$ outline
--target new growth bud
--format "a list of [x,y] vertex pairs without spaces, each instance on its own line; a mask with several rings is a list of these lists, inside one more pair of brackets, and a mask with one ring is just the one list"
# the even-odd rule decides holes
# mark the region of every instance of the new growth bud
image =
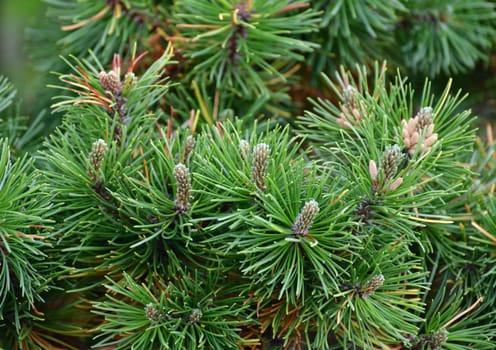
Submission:
[[429,107],[424,107],[420,109],[418,113],[417,112],[418,120],[417,131],[420,131],[432,124],[433,115],[432,114],[432,108],[428,106]]
[[398,178],[392,183],[390,187],[390,191],[393,191],[399,187],[403,182],[403,178],[401,177]]
[[107,145],[104,140],[100,139],[93,143],[91,152],[89,158],[90,168],[88,173],[93,182],[97,182],[99,179],[98,175],[100,171],[103,159],[107,149]]
[[399,187],[403,183],[403,178],[399,177],[395,180],[394,180],[397,174],[402,161],[405,155],[401,151],[398,145],[386,146],[386,149],[383,154],[379,169],[377,169],[376,161],[372,160],[369,161],[369,172],[372,182],[374,193],[380,190],[384,192],[392,191]]
[[194,148],[195,144],[195,140],[194,136],[190,135],[189,135],[186,140],[186,143],[184,153],[184,162],[187,162]]
[[440,330],[432,335],[430,339],[431,341],[432,349],[441,349],[441,347],[445,344],[448,339],[448,333],[446,329],[445,328],[441,328]]
[[360,291],[360,295],[363,299],[369,296],[379,289],[383,284],[385,280],[384,276],[382,274],[378,274],[371,278]]
[[137,78],[133,72],[128,72],[124,77],[124,82],[122,87],[122,91],[125,95],[137,82]]
[[386,180],[390,180],[394,178],[398,172],[398,168],[404,156],[401,151],[399,146],[395,144],[395,145],[391,146],[387,146],[383,156],[381,164],[381,168],[384,173]]
[[292,228],[292,230],[295,236],[305,236],[309,231],[313,223],[313,222],[319,211],[319,207],[318,203],[314,200],[309,200],[311,201],[306,202],[304,206],[298,216]]
[[370,160],[369,163],[369,172],[371,180],[374,182],[377,180],[378,172],[377,166],[375,161],[374,160]]
[[267,173],[267,169],[270,153],[270,149],[268,145],[264,143],[260,143],[255,146],[253,150],[252,159],[253,159],[251,176],[253,181],[257,188],[263,191],[266,189],[265,182],[265,177]]
[[438,138],[438,134],[433,132],[434,130],[434,123],[432,123],[433,116],[431,107],[422,107],[416,116],[408,120],[408,122],[404,120],[402,121],[403,127],[403,133],[402,131],[404,145],[407,148],[410,155],[414,154],[420,140],[422,138],[420,145],[420,151],[428,151]]
[[356,108],[358,107],[357,100],[358,92],[356,88],[355,88],[351,85],[347,85],[343,90],[343,94],[344,103],[347,107],[352,108]]
[[175,202],[176,210],[181,213],[188,211],[190,207],[189,199],[191,198],[191,184],[189,170],[184,164],[179,163],[175,166],[174,171],[174,175],[176,183],[176,198]]
[[153,303],[149,303],[144,307],[145,313],[147,319],[152,322],[156,322],[158,321],[160,317],[160,313],[159,311]]
[[189,316],[189,321],[193,324],[198,324],[202,316],[202,313],[200,309],[196,308],[195,309],[194,308]]
[[363,120],[362,115],[364,115],[365,111],[363,107],[360,103],[358,99],[359,93],[356,88],[350,85],[343,88],[343,94],[342,92],[343,102],[341,108],[342,112],[337,120],[336,120],[339,125],[344,128],[351,128],[355,124]]
[[248,162],[250,153],[250,144],[245,140],[240,140],[238,148],[240,154],[242,159],[246,162]]

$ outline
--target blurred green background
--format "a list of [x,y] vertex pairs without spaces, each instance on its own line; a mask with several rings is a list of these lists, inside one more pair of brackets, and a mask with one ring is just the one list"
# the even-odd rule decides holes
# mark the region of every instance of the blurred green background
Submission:
[[0,0],[0,74],[9,77],[16,87],[20,94],[24,99],[28,99],[32,98],[33,92],[30,88],[30,83],[36,76],[34,72],[30,67],[28,63],[29,53],[25,44],[26,38],[25,34],[26,28],[34,23],[34,21],[43,16],[44,8],[44,3],[40,0]]
[[[7,76],[18,90],[18,96],[23,99],[23,113],[29,115],[38,113],[36,100],[40,87],[46,86],[47,82],[37,78],[38,76],[29,63],[30,50],[39,45],[45,45],[45,42],[31,42],[27,46],[26,29],[30,28],[43,27],[42,22],[48,20],[45,16],[45,4],[43,0],[0,0],[0,75]],[[454,77],[455,92],[459,87],[470,94],[470,99],[465,107],[471,107],[475,113],[487,120],[495,121],[496,117],[496,100],[494,92],[496,88],[496,54],[492,53],[488,63],[480,64],[473,71]],[[440,81],[443,87],[446,77],[434,79]],[[411,77],[423,82],[423,77]]]

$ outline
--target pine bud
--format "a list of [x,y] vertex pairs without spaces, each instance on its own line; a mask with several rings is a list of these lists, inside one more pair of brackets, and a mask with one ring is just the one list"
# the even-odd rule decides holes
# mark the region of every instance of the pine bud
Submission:
[[242,159],[246,162],[248,162],[250,153],[250,144],[245,140],[240,140],[238,148],[240,154]]
[[442,345],[444,345],[448,339],[448,333],[446,329],[445,328],[441,328],[440,330],[432,335],[430,339],[431,341],[432,349],[441,349]]
[[193,149],[195,145],[195,140],[194,136],[190,135],[189,135],[186,140],[186,143],[184,153],[184,162],[188,161],[188,159],[193,150]]
[[194,324],[200,323],[199,322],[202,316],[202,313],[200,309],[196,308],[194,309],[193,309],[189,317],[189,321]]
[[347,85],[343,90],[343,94],[344,104],[349,108],[354,109],[352,108],[357,108],[358,106],[357,100],[358,92],[356,88],[350,85]]
[[107,149],[107,145],[104,140],[100,139],[93,143],[91,152],[89,156],[90,167],[89,174],[90,177],[95,183],[98,179],[98,173],[100,172],[102,161]]
[[391,180],[396,175],[399,166],[404,156],[401,151],[399,146],[395,144],[394,146],[387,146],[382,158],[381,167],[384,173],[386,180]]
[[299,213],[295,222],[292,228],[293,233],[297,236],[305,236],[309,231],[313,223],[313,222],[319,211],[319,207],[318,203],[314,200],[309,200],[311,201],[306,202],[300,213]]
[[156,322],[158,321],[160,317],[160,313],[159,311],[153,303],[149,303],[144,307],[145,313],[147,319],[152,322]]
[[409,153],[413,155],[417,147],[419,139],[423,137],[420,147],[420,151],[428,151],[435,142],[438,136],[437,133],[433,133],[434,129],[434,125],[432,122],[433,116],[431,107],[422,107],[416,116],[407,121],[403,120],[403,130],[402,134],[403,138],[403,142]]
[[392,191],[393,191],[399,187],[402,183],[404,178],[400,177],[398,178],[391,184],[390,189]]
[[[341,113],[339,118],[336,120],[339,125],[344,128],[349,129],[353,126],[352,125],[356,124],[362,121],[363,119],[359,109],[358,108],[354,108],[348,107],[345,105],[341,105],[341,109],[343,113]],[[364,113],[364,109],[362,107],[361,109],[362,113]]]
[[191,198],[190,192],[191,190],[191,186],[189,170],[184,164],[179,163],[175,166],[174,171],[174,175],[176,183],[176,198],[175,202],[176,210],[181,213],[188,211],[190,207],[189,199]]
[[347,85],[343,90],[342,96],[343,98],[343,103],[341,107],[342,112],[337,120],[336,120],[339,125],[344,128],[351,128],[355,124],[363,120],[362,116],[365,112],[363,106],[364,105],[360,105],[358,98],[359,93],[357,89],[351,85]]
[[369,173],[372,181],[374,182],[377,180],[378,172],[377,166],[375,161],[374,160],[370,160],[369,163]]
[[137,79],[134,73],[132,72],[127,72],[124,77],[124,81],[122,89],[122,92],[125,93],[129,92],[132,87],[137,83]]
[[268,161],[270,154],[270,149],[268,145],[264,143],[260,143],[254,147],[252,157],[253,159],[251,176],[253,181],[258,188],[264,191],[266,189],[264,177],[266,176],[267,170]]
[[383,285],[385,279],[383,275],[382,274],[378,274],[371,278],[365,285],[361,290],[360,296],[363,298],[367,297],[373,293]]
[[99,79],[105,91],[107,91],[111,92],[114,96],[118,96],[122,94],[123,86],[120,80],[120,78],[118,74],[112,70],[107,73],[103,71],[99,73]]
[[418,118],[417,131],[420,132],[427,127],[432,124],[432,119],[433,117],[432,112],[432,108],[428,106],[429,107],[425,107],[421,108],[417,114]]

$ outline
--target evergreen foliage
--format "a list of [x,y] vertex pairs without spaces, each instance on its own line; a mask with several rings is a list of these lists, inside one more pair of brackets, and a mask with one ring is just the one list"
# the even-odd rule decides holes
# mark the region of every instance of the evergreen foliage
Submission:
[[[81,1],[47,0],[48,16],[58,22],[35,35],[58,40],[32,53],[37,66],[57,70],[50,116],[63,118],[41,145],[43,126],[52,123],[42,111],[36,118],[21,117],[13,86],[3,77],[0,84],[0,349],[29,349],[494,349],[496,344],[496,204],[495,200],[496,148],[490,125],[483,140],[476,132],[474,115],[464,106],[466,95],[453,89],[451,79],[439,91],[429,79],[416,87],[403,72],[432,76],[468,70],[486,56],[495,39],[495,5],[488,1],[329,1],[297,2],[287,0]],[[376,61],[388,58],[396,70]]]

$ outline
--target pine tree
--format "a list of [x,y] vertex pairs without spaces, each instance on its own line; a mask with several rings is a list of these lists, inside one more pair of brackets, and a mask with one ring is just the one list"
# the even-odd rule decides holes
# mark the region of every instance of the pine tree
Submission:
[[[37,117],[21,117],[21,106],[8,79],[0,79],[0,348],[11,349],[494,349],[496,342],[496,259],[495,144],[489,125],[485,136],[477,133],[475,116],[466,108],[467,96],[453,88],[451,79],[439,90],[441,75],[469,71],[488,55],[495,38],[496,7],[490,1],[326,1],[298,2],[286,0],[80,1],[47,0],[47,16],[56,21],[30,33],[32,41],[55,43],[32,50],[32,60],[40,69],[56,70],[57,81],[50,83],[54,96],[49,114],[41,109],[49,102],[40,98]],[[47,136],[44,127],[57,123]]]

